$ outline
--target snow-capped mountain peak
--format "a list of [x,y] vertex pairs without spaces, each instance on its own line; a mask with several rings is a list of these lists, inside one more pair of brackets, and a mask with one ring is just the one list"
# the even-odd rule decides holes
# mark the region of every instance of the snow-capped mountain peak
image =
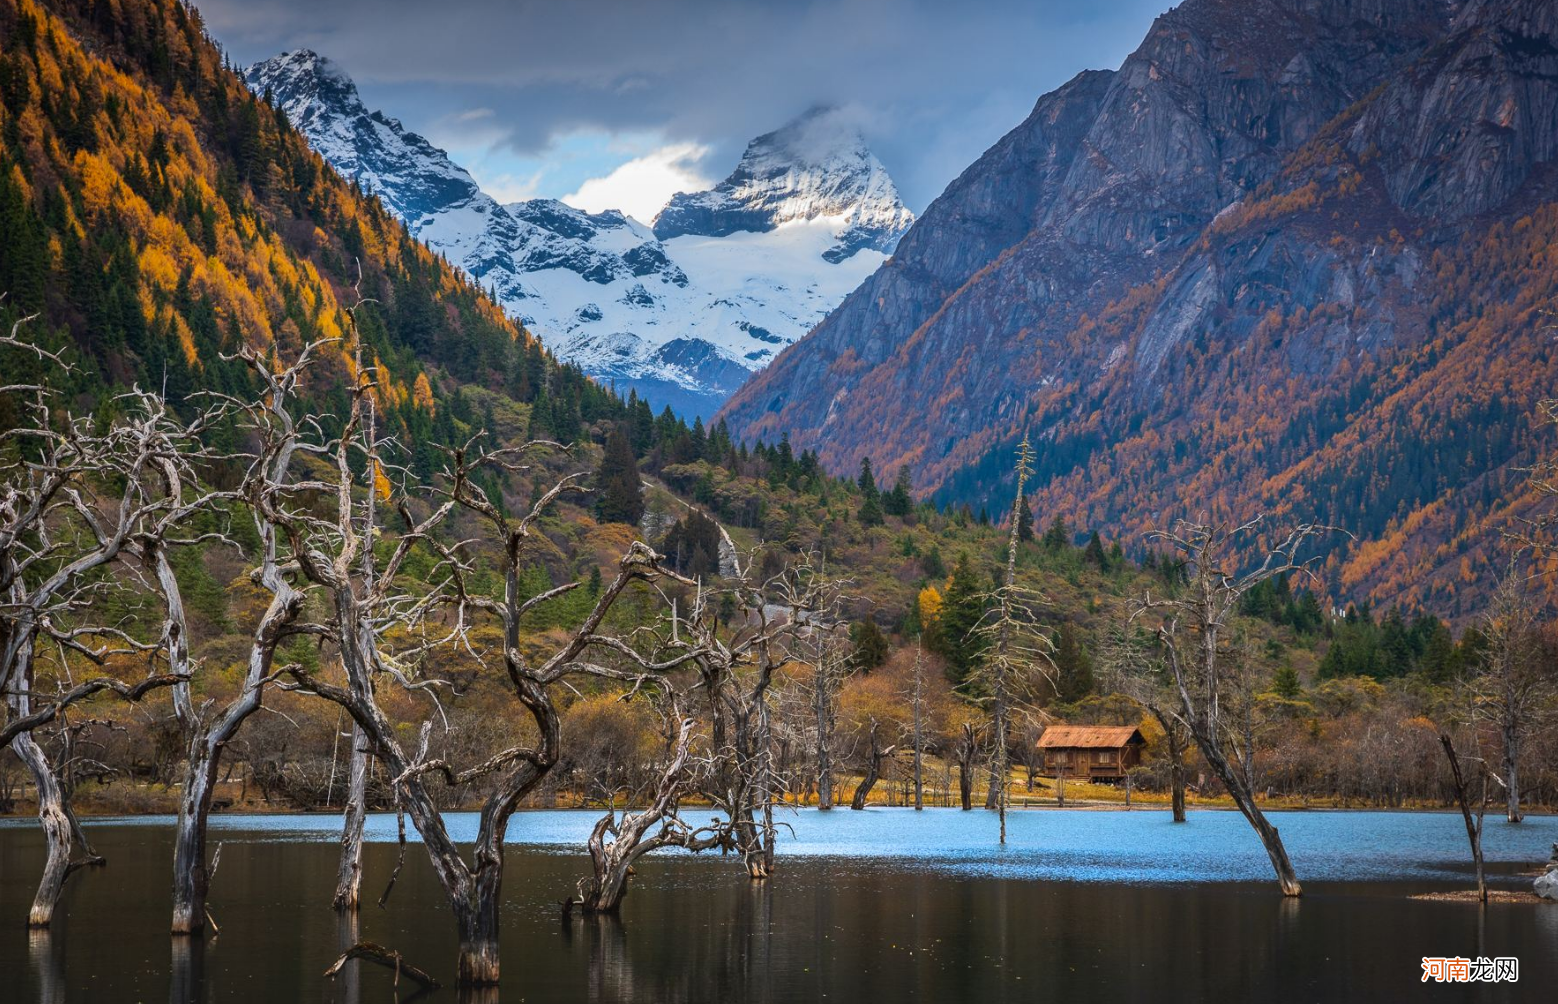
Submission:
[[789,221],[835,220],[838,243],[823,253],[826,260],[836,263],[866,247],[888,253],[913,221],[913,215],[903,204],[890,175],[869,148],[850,114],[839,108],[818,105],[779,129],[752,140],[733,173],[711,191],[676,195],[654,221],[655,234],[663,240],[685,235],[721,237],[741,231],[768,232]]
[[[418,237],[495,293],[500,303],[541,338],[558,357],[621,389],[634,388],[657,408],[668,403],[686,414],[708,416],[753,373],[816,324],[880,263],[912,220],[890,178],[843,113],[821,107],[752,142],[736,171],[712,192],[678,196],[651,228],[615,210],[592,214],[549,198],[500,205],[442,151],[385,114],[365,108],[352,80],[338,65],[310,50],[296,50],[258,63],[245,73],[251,89],[270,97],[326,160],[378,198]],[[688,225],[674,226],[676,212],[688,217]]]
[[471,176],[420,135],[406,131],[400,122],[365,108],[352,78],[335,62],[309,49],[297,49],[250,66],[244,77],[255,93],[267,94],[317,151],[345,176],[356,180],[366,192],[379,196],[388,208],[416,232],[424,219],[455,205],[467,205],[484,196]]

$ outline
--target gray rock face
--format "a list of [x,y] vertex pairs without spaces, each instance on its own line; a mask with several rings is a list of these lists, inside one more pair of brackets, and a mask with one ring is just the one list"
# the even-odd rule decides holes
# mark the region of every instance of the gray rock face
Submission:
[[[1364,415],[1455,352],[1454,343],[1426,347],[1467,317],[1439,297],[1449,274],[1442,257],[1553,203],[1558,178],[1558,5],[1545,0],[1187,0],[1161,17],[1117,71],[1084,73],[1039,100],[1030,116],[952,183],[902,238],[893,256],[821,324],[733,397],[721,412],[737,434],[816,449],[833,470],[853,469],[867,453],[881,470],[909,462],[921,487],[979,505],[996,497],[1014,440],[1026,430],[1041,441],[1039,503],[1125,535],[1213,494],[1240,505],[1334,520],[1365,536],[1510,462],[1520,442],[1448,476],[1392,478],[1387,487],[1358,487],[1381,461],[1365,454],[1390,433],[1383,417]],[[1452,422],[1449,398],[1418,408],[1413,448],[1437,449],[1420,430]],[[1478,367],[1462,360],[1451,375],[1415,388],[1419,400],[1466,380]],[[1361,444],[1334,468],[1308,455]],[[1493,296],[1491,271],[1466,292]]]
[[1558,844],[1554,844],[1554,850],[1553,859],[1546,871],[1533,882],[1533,891],[1539,898],[1558,901]]

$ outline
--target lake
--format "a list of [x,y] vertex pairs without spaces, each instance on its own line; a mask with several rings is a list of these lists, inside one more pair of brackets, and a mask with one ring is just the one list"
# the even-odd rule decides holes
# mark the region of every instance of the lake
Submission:
[[[1178,826],[1162,811],[1019,810],[1010,817],[1010,844],[998,847],[994,813],[880,808],[784,813],[778,874],[767,885],[750,884],[732,860],[674,853],[644,859],[619,921],[562,921],[558,907],[587,865],[579,850],[597,811],[521,812],[511,826],[503,921],[503,1000],[560,1002],[1101,1001],[1553,1000],[1558,981],[1558,905],[1470,904],[1409,900],[1412,893],[1468,887],[1471,877],[1463,824],[1452,813],[1296,812],[1274,813],[1306,891],[1300,901],[1279,896],[1264,853],[1242,817],[1233,812],[1200,811]],[[366,964],[333,982],[319,976],[357,936],[401,949],[409,960],[450,983],[456,944],[448,909],[420,846],[408,847],[405,870],[386,908],[374,906],[396,857],[394,816],[370,816],[361,929],[345,931],[331,909],[339,820],[321,815],[214,816],[212,839],[224,845],[209,904],[221,933],[175,959],[167,931],[171,825],[166,816],[91,820],[89,830],[110,866],[72,876],[54,930],[38,935],[23,926],[43,853],[35,819],[0,819],[0,1001],[393,1001],[390,972]],[[1545,861],[1558,834],[1558,817],[1533,817],[1515,827],[1489,816],[1485,844],[1495,888],[1530,887],[1517,871]],[[1422,985],[1424,956],[1515,956],[1521,963],[1519,984]],[[455,834],[474,834],[474,814],[449,815]],[[453,1002],[446,990],[417,999]]]

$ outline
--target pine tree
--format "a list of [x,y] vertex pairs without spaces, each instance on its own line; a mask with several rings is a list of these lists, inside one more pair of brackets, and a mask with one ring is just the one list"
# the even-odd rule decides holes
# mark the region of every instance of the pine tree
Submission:
[[965,680],[983,650],[985,642],[975,632],[985,613],[988,591],[966,553],[959,557],[943,596],[938,622],[936,651],[946,660],[949,679],[957,685]]
[[1101,569],[1108,569],[1108,559],[1101,542],[1099,534],[1095,530],[1091,535],[1083,553],[1083,560]]
[[876,485],[870,460],[868,456],[862,460],[860,472],[857,482],[857,486],[863,497],[879,499],[879,491]]
[[883,500],[883,509],[886,514],[901,517],[907,517],[913,509],[912,486],[908,465],[901,465],[893,487]]
[[1077,631],[1070,623],[1063,623],[1059,629],[1055,638],[1053,660],[1056,672],[1056,698],[1063,703],[1074,703],[1091,693],[1094,687],[1092,660],[1082,647]]
[[870,460],[864,457],[857,484],[862,497],[862,503],[858,513],[858,517],[862,525],[867,527],[880,525],[884,522],[884,518],[880,493],[875,483]]
[[619,425],[613,427],[606,440],[603,458],[597,474],[597,490],[599,494],[596,509],[597,519],[601,521],[636,525],[643,516],[644,508],[640,475],[629,438],[623,428]]
[[853,648],[850,661],[852,667],[866,672],[879,667],[885,662],[889,653],[889,641],[876,623],[873,617],[868,615],[852,626],[850,633]]
[[868,527],[881,525],[884,521],[884,516],[880,496],[875,492],[865,497],[858,512],[858,517],[862,525]]
[[1302,687],[1295,669],[1289,665],[1280,666],[1274,675],[1272,691],[1284,699],[1297,700],[1302,694]]
[[1018,511],[1018,536],[1019,542],[1028,542],[1034,540],[1034,517],[1027,498],[1023,496]]
[[1050,525],[1043,538],[1043,546],[1049,551],[1058,553],[1066,549],[1071,543],[1071,535],[1063,517],[1057,514]]

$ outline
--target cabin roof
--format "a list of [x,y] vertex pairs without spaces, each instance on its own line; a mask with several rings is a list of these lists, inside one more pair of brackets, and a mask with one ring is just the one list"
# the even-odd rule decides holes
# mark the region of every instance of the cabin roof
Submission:
[[1127,726],[1078,726],[1056,725],[1047,728],[1038,741],[1038,748],[1118,748],[1133,743],[1145,743],[1137,727]]

